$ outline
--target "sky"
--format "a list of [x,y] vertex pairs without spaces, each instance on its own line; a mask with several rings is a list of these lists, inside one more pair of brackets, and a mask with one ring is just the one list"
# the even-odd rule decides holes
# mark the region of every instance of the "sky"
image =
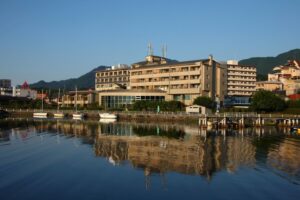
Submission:
[[300,11],[300,0],[213,0],[207,1],[193,0],[82,0],[0,0],[0,78],[6,78],[11,79],[14,85],[23,83],[26,79],[30,84],[42,80],[49,81],[66,79],[80,76],[101,65],[131,64],[143,60],[147,53],[148,42],[152,44],[155,55],[162,55],[162,45],[167,44],[167,57],[181,61],[206,58],[211,54],[219,61],[234,59],[238,60],[252,57],[275,56],[286,51],[300,47]]

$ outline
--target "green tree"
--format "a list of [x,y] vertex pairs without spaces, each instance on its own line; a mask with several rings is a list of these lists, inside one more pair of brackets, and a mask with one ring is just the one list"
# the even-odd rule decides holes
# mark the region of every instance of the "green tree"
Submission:
[[131,109],[137,111],[151,111],[155,112],[157,111],[157,107],[159,106],[161,111],[180,111],[184,110],[184,104],[178,101],[160,101],[162,102],[156,101],[151,101],[141,100],[143,101],[138,101],[134,102],[131,106]]
[[251,108],[256,111],[271,112],[284,110],[287,106],[286,102],[280,97],[273,93],[269,91],[262,90],[258,90],[254,95],[251,102]]
[[214,102],[211,98],[204,96],[200,96],[196,98],[193,103],[194,104],[206,107],[206,108],[210,108],[210,109],[214,108],[215,104]]

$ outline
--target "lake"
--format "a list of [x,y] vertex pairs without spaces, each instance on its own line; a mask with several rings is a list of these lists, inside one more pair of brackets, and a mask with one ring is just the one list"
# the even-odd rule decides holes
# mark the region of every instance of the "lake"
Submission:
[[275,127],[234,130],[202,130],[195,126],[178,124],[118,122],[113,123],[93,121],[51,120],[17,119],[0,119],[0,196],[2,200],[17,199],[152,199],[279,199],[300,199],[300,136],[290,134],[288,129],[279,129]]

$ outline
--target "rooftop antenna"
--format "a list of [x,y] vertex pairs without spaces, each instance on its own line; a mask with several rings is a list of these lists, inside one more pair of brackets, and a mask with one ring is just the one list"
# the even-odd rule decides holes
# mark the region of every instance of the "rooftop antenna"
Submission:
[[165,43],[162,47],[162,57],[166,58],[167,56],[167,46]]
[[153,55],[153,51],[151,43],[149,43],[148,46],[148,56],[152,56]]

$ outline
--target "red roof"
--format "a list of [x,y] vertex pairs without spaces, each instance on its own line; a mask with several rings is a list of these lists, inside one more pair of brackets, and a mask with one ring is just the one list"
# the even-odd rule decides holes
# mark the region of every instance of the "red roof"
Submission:
[[29,86],[26,80],[22,85],[21,88],[24,89],[29,89]]
[[291,94],[293,95],[288,95],[288,98],[291,100],[299,100],[300,98],[300,94]]

